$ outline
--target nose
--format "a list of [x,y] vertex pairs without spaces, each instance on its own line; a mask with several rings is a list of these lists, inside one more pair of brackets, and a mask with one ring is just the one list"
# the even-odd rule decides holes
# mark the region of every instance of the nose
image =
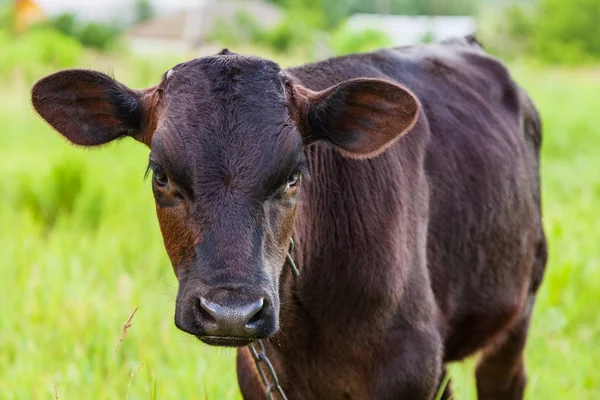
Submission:
[[222,337],[243,338],[255,338],[262,319],[264,319],[265,298],[261,298],[254,302],[246,304],[233,306],[228,306],[215,303],[208,300],[200,296],[198,307],[198,312],[203,328],[205,335]]

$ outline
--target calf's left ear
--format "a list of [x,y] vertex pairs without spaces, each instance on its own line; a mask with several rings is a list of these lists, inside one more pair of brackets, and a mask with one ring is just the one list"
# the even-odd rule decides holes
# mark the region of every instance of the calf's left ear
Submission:
[[150,141],[156,125],[156,110],[160,97],[159,91],[154,87],[142,90],[132,90],[109,76],[92,70],[66,70],[48,76],[37,82],[32,90],[32,103],[37,112],[55,129],[74,144],[85,146],[100,145],[121,137],[130,136],[150,146]]
[[315,92],[298,85],[293,85],[293,93],[295,107],[294,114],[306,143],[310,143],[317,140],[325,140],[330,142],[345,156],[353,158],[369,158],[377,156],[412,128],[417,121],[420,108],[420,104],[414,94],[407,89],[391,82],[380,79],[361,78],[346,81],[319,92]]

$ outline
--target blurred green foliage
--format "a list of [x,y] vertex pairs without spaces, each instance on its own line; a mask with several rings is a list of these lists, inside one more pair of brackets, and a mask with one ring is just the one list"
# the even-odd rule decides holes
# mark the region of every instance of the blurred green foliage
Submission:
[[533,37],[533,51],[546,61],[553,63],[563,63],[575,65],[582,62],[600,59],[600,0],[540,0],[538,15],[534,22]]
[[480,18],[479,25],[483,27],[482,39],[489,49],[502,57],[510,59],[520,57],[534,58],[542,62],[550,64],[581,65],[600,61],[600,0],[539,0],[535,2],[511,2],[498,12],[497,8],[493,8],[488,18]]
[[155,11],[150,0],[135,0],[134,8],[135,18],[136,23],[140,23],[148,20],[155,15]]
[[392,44],[389,38],[382,32],[375,29],[371,29],[360,31],[350,30],[345,23],[339,24],[335,29],[327,30],[324,16],[318,9],[300,9],[293,7],[286,10],[283,20],[272,28],[264,28],[247,13],[241,12],[236,15],[234,22],[228,21],[218,21],[210,36],[210,40],[228,47],[236,47],[242,44],[254,45],[268,48],[279,54],[299,54],[310,59],[320,58],[324,54],[316,54],[318,48],[327,48],[327,55],[338,55],[371,50]]
[[298,9],[315,11],[323,15],[323,20],[326,28],[330,29],[335,27],[346,18],[350,15],[356,13],[379,13],[413,15],[471,15],[475,13],[479,0],[348,0],[342,1],[320,0],[269,0],[273,3],[279,4],[287,9]]
[[0,31],[8,31],[12,30],[13,23],[14,19],[14,12],[12,8],[10,7],[5,6],[4,7],[2,3],[0,3]]
[[[209,39],[227,47],[237,47],[245,45],[266,49],[276,53],[312,60],[335,55],[366,51],[392,44],[388,37],[375,26],[365,31],[355,31],[348,28],[346,21],[349,16],[358,12],[415,15],[475,15],[478,21],[478,36],[489,51],[506,59],[524,58],[535,59],[544,63],[573,65],[594,63],[600,61],[600,0],[512,0],[499,2],[488,0],[352,0],[340,1],[318,0],[268,0],[283,7],[285,17],[277,26],[267,28],[244,12],[238,13],[233,21],[223,21],[216,23]],[[59,67],[71,64],[81,56],[82,47],[103,51],[114,48],[124,27],[113,24],[82,21],[73,14],[64,14],[54,17],[21,37],[10,37],[13,16],[11,7],[0,7],[0,52],[5,56],[0,71],[12,70],[19,62],[19,58],[27,58],[33,62]],[[150,18],[154,12],[148,0],[135,0],[132,4],[137,22]],[[431,42],[431,35],[424,35],[422,42]],[[38,68],[27,65],[25,69]]]
[[261,38],[264,33],[264,30],[256,20],[246,12],[242,11],[235,14],[233,21],[226,21],[220,20],[215,23],[209,36],[209,40],[227,46],[232,46],[243,43],[253,43],[260,42]]
[[279,25],[272,29],[265,32],[262,38],[262,43],[270,47],[276,51],[284,53],[292,51],[298,51],[308,53],[314,48],[315,42],[323,28],[324,20],[323,15],[311,9],[301,10],[295,9],[288,10],[284,19]]
[[374,29],[369,30],[357,31],[351,30],[345,25],[341,25],[333,34],[331,38],[331,46],[336,55],[341,55],[372,50],[373,49],[390,46],[392,43],[389,37],[382,32]]
[[10,78],[16,72],[23,74],[28,78],[37,76],[51,68],[57,69],[71,67],[79,61],[84,51],[83,47],[79,42],[55,29],[44,27],[37,27],[22,35],[14,36],[6,30],[0,30],[0,54],[2,54],[2,62],[0,62],[0,79]]
[[[72,215],[76,205],[81,196],[85,174],[82,164],[75,158],[60,162],[53,166],[49,172],[34,177],[26,175],[17,180],[18,184],[13,197],[16,206],[29,212],[42,226],[45,232],[50,232],[59,217],[66,218]],[[86,213],[88,220],[86,225],[93,229],[97,226],[101,213],[101,208],[98,203],[98,199],[85,198],[86,208],[92,212]]]
[[81,21],[74,13],[67,13],[56,16],[44,24],[54,28],[60,32],[75,39],[80,42],[83,46],[99,50],[107,50],[117,39],[121,32],[121,28],[114,24],[110,24],[94,22],[87,22]]
[[73,36],[76,38],[86,47],[102,50],[106,50],[119,36],[121,29],[117,26],[91,22],[82,26],[80,30]]
[[[30,28],[30,29],[39,32],[41,28],[46,34],[50,35],[53,40],[61,40],[54,32],[58,32],[73,39],[81,44],[82,46],[102,51],[108,49],[118,38],[122,30],[122,28],[116,24],[101,23],[84,21],[79,18],[73,13],[65,13],[53,17]],[[15,19],[15,12],[13,6],[3,5],[0,2],[0,33],[5,36],[15,34],[13,27]],[[140,7],[136,6],[136,11]],[[150,12],[148,11],[139,11],[142,12]]]
[[[253,21],[251,17],[243,13],[237,15],[235,23],[224,21],[217,24],[211,35],[211,39],[227,46],[232,46],[245,43],[268,47],[276,52],[285,54],[290,52],[306,54],[310,58],[321,58],[324,54],[323,50],[315,55],[315,46],[328,47],[330,51],[327,55],[334,55],[373,50],[373,49],[391,44],[389,38],[375,27],[362,31],[350,30],[344,21],[353,13],[388,13],[410,15],[469,15],[474,13],[477,8],[478,0],[424,0],[352,0],[340,1],[318,0],[269,0],[285,9],[285,19],[273,29],[264,29],[258,21]],[[424,42],[431,38],[426,36]]]

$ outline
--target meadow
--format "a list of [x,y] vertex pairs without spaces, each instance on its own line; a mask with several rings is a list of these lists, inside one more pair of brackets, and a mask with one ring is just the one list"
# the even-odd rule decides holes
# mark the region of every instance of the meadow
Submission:
[[[149,180],[143,180],[149,150],[129,139],[93,150],[83,150],[69,145],[38,118],[29,105],[29,90],[35,76],[12,74],[0,78],[0,399],[175,399],[240,399],[235,374],[234,351],[211,348],[177,330],[172,322],[177,284],[164,250],[156,219]],[[527,89],[541,111],[544,128],[542,167],[544,223],[549,240],[550,261],[536,307],[527,352],[529,379],[526,399],[596,399],[600,397],[600,312],[600,225],[597,218],[600,205],[600,96],[600,69],[563,70],[516,64],[511,66],[517,81]],[[173,62],[173,58],[151,63],[137,61],[88,59],[83,66],[114,72],[115,76],[135,88],[154,84]],[[475,399],[472,360],[450,368],[456,399]],[[135,308],[139,307],[126,336],[116,351],[123,325]],[[142,366],[132,379],[132,371]]]

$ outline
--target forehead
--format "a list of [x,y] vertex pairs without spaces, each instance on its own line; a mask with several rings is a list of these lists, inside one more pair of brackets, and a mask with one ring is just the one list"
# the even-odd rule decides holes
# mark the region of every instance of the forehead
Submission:
[[152,145],[152,153],[157,153],[190,167],[219,169],[233,173],[245,169],[272,169],[294,156],[300,145],[300,138],[289,119],[285,91],[285,77],[277,64],[263,59],[229,53],[197,59],[178,65],[166,74],[161,86],[163,90],[164,109]]
[[283,74],[279,66],[274,62],[257,57],[241,55],[233,53],[225,50],[216,55],[199,58],[177,65],[165,74],[165,82],[168,94],[191,94],[196,89],[202,89],[204,96],[208,94],[216,97],[245,96],[257,94],[253,91],[259,88],[268,93],[282,95]]

